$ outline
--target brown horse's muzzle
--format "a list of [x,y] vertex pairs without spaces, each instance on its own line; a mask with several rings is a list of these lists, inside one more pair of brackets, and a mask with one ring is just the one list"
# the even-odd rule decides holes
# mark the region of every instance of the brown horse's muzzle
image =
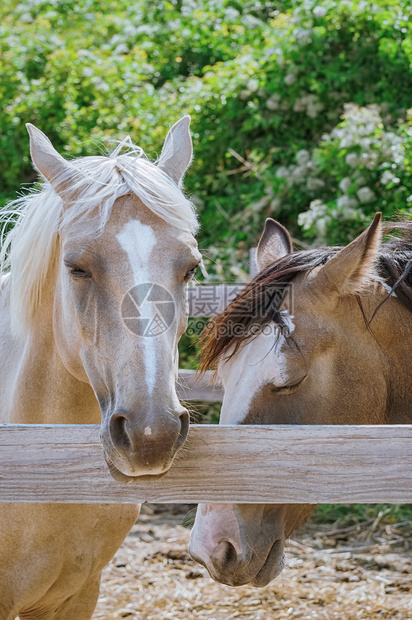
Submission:
[[189,551],[194,560],[205,566],[213,579],[230,586],[237,586],[244,585],[249,583],[256,587],[263,587],[280,574],[284,567],[283,556],[284,542],[283,531],[276,535],[277,529],[275,524],[268,530],[262,520],[262,506],[234,506],[233,505],[200,505],[191,537]]
[[234,544],[230,541],[226,539],[222,539],[209,554],[200,552],[200,556],[196,553],[195,546],[191,543],[189,551],[193,559],[206,567],[210,575],[215,581],[231,586],[239,586],[249,584],[258,587],[262,587],[266,585],[280,574],[283,569],[284,564],[283,557],[283,549],[284,545],[281,540],[276,540],[270,548],[268,555],[264,558],[263,565],[260,558],[254,557],[254,553],[236,553]]
[[152,412],[151,418],[138,418],[137,414],[124,411],[116,412],[110,416],[106,424],[102,424],[101,437],[110,471],[117,481],[131,482],[127,478],[148,475],[160,475],[166,473],[170,467],[177,452],[183,445],[187,437],[189,426],[189,416],[188,411],[182,408],[176,411],[158,412]]

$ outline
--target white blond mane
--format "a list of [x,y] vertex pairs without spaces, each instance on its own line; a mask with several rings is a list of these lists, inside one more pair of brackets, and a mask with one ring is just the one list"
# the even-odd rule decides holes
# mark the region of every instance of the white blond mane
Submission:
[[62,183],[69,188],[65,191],[76,198],[67,206],[46,179],[40,187],[32,189],[30,193],[11,202],[0,212],[1,236],[0,269],[3,275],[10,273],[9,282],[12,328],[17,333],[25,332],[30,328],[33,318],[41,300],[41,295],[46,276],[57,252],[59,233],[71,226],[70,234],[82,236],[87,228],[87,234],[99,234],[105,227],[116,199],[132,192],[155,214],[172,226],[195,234],[198,228],[197,216],[193,205],[169,176],[154,163],[149,161],[141,148],[137,146],[127,136],[110,155],[79,158],[70,162],[71,168],[53,182]]

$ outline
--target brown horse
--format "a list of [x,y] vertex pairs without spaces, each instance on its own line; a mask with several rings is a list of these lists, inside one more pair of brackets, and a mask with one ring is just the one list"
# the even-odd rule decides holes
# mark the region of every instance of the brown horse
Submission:
[[[32,160],[46,181],[40,189],[14,202],[3,215],[3,221],[19,216],[17,223],[3,242],[3,278],[0,290],[0,357],[3,363],[0,378],[0,423],[101,424],[101,437],[107,463],[113,475],[125,483],[142,474],[157,475],[168,470],[175,455],[187,437],[189,414],[180,404],[174,389],[178,365],[177,343],[186,326],[186,282],[190,280],[201,258],[194,237],[198,222],[192,205],[183,195],[180,183],[193,154],[187,116],[171,128],[157,164],[151,162],[126,138],[110,156],[87,157],[68,162],[57,153],[44,133],[29,125]],[[88,620],[92,615],[97,601],[101,571],[119,547],[139,514],[137,505],[4,504],[0,506],[0,620],[46,620]]]
[[[410,362],[412,358],[412,221],[391,226],[403,230],[403,235],[380,246],[381,234],[380,213],[371,226],[348,246],[293,252],[290,236],[282,226],[269,219],[258,246],[257,257],[260,273],[216,320],[203,348],[203,369],[217,366],[225,390],[221,416],[221,424],[392,424],[412,422],[412,382],[410,378]],[[251,584],[262,587],[282,572],[284,540],[308,517],[313,505],[265,505],[200,505],[191,538],[190,552],[195,559],[206,566],[214,579],[229,585]],[[293,317],[289,311],[291,286],[293,290]]]

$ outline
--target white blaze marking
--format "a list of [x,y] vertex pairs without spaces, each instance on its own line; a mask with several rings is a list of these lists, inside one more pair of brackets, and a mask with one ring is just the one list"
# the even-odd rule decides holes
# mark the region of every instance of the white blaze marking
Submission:
[[[117,239],[124,251],[127,253],[134,277],[134,285],[152,281],[149,271],[151,253],[156,243],[156,238],[153,230],[150,226],[142,224],[139,220],[131,220],[125,224],[121,232],[117,235]],[[153,338],[146,337],[142,339],[144,351],[145,373],[146,384],[150,395],[152,395],[156,380],[156,369],[157,365],[155,344]]]
[[152,430],[151,427],[147,426],[148,427],[145,427],[144,431],[144,435],[149,436],[152,434]]
[[[265,385],[272,383],[279,387],[286,384],[289,378],[286,372],[285,354],[282,350],[286,339],[280,332],[277,336],[274,332],[275,326],[271,324],[271,329],[269,334],[262,333],[254,339],[244,344],[230,360],[220,362],[218,369],[224,388],[224,396],[220,419],[220,424],[239,424],[248,413],[251,401],[257,392]],[[291,334],[294,329],[292,318],[287,312],[283,312],[283,321]]]

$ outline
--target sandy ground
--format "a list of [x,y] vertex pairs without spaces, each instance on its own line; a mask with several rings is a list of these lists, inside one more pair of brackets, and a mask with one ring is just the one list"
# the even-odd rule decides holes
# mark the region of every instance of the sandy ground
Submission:
[[287,545],[287,566],[279,578],[262,589],[247,587],[232,588],[215,583],[208,576],[206,570],[192,561],[187,552],[189,533],[181,524],[183,516],[164,513],[154,515],[148,507],[104,573],[99,601],[93,619],[108,620],[123,618],[131,620],[186,620],[190,619],[225,620],[233,619],[264,620],[291,618],[310,619],[314,618],[346,620],[380,618],[412,619],[412,522],[382,526],[377,521],[347,528],[334,525],[324,526],[309,525]]

